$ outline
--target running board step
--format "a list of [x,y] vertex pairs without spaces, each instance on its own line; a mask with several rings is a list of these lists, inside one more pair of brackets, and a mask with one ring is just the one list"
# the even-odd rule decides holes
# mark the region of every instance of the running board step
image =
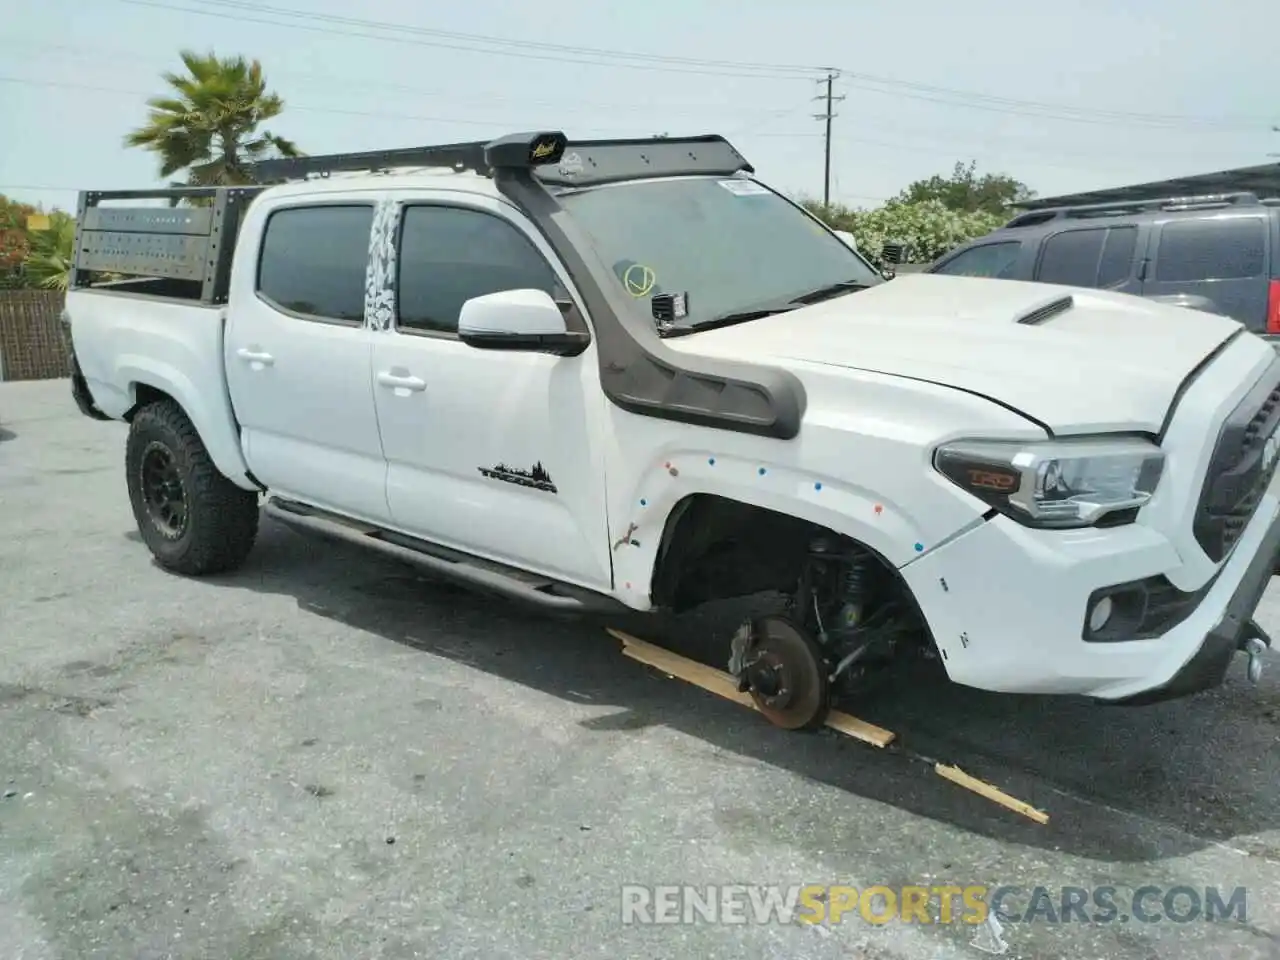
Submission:
[[449,579],[545,608],[568,612],[618,612],[627,608],[615,599],[542,576],[472,556],[400,533],[301,504],[272,496],[263,508],[269,517],[298,531],[358,545]]

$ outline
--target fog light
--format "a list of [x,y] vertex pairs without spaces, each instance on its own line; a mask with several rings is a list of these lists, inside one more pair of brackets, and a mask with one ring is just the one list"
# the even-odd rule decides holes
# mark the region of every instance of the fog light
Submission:
[[1110,597],[1103,597],[1090,609],[1088,624],[1091,631],[1096,633],[1102,630],[1111,618],[1113,611],[1113,603]]

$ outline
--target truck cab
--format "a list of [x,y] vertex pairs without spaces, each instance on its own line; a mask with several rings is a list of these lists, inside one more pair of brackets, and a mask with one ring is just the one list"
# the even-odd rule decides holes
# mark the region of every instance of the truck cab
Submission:
[[[956,682],[996,691],[1083,694],[1114,702],[1177,696],[1218,682],[1234,654],[1269,642],[1250,618],[1280,549],[1277,500],[1268,496],[1280,416],[1280,358],[1237,323],[1106,292],[964,278],[910,276],[889,282],[832,230],[753,176],[751,165],[723,138],[572,142],[557,132],[469,144],[260,163],[254,187],[82,194],[76,262],[67,308],[77,400],[87,414],[130,422],[125,479],[141,535],[162,566],[194,576],[235,569],[253,547],[260,511],[297,529],[357,544],[454,579],[555,610],[676,613],[706,601],[783,591],[784,609],[748,622],[726,652],[731,671],[772,721],[790,729],[818,723],[839,687],[902,655],[938,658]],[[145,198],[180,202],[175,208],[112,205]]]

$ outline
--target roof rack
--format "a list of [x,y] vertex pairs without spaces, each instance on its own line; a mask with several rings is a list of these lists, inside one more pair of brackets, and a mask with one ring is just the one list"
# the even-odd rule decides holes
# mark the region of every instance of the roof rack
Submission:
[[1083,218],[1141,212],[1204,209],[1237,205],[1256,205],[1261,202],[1254,192],[1238,192],[1175,197],[1150,198],[1131,201],[1116,201],[1101,203],[1044,208],[1031,211],[1019,215],[1005,224],[1006,228],[1039,224],[1056,219]]
[[[517,133],[491,140],[354,153],[265,160],[245,167],[253,185],[80,192],[72,287],[92,286],[106,273],[170,282],[162,287],[168,294],[215,304],[225,303],[229,291],[231,260],[242,216],[256,196],[275,184],[344,172],[379,172],[408,167],[431,167],[473,171],[487,177],[501,170],[525,170],[547,186],[578,187],[645,178],[688,175],[733,176],[741,172],[754,173],[754,168],[720,135],[569,142],[562,132]],[[168,200],[168,207],[101,207],[103,200]],[[177,206],[183,201],[202,201],[197,205]]]
[[304,179],[310,176],[326,177],[333,173],[348,172],[378,172],[400,167],[439,167],[472,171],[487,177],[492,172],[485,158],[485,141],[352,153],[268,159],[247,166],[246,172],[259,184],[278,183]]
[[473,172],[491,177],[497,169],[528,169],[546,185],[595,185],[618,180],[660,176],[707,174],[729,176],[739,172],[754,173],[754,169],[723,136],[713,134],[684,137],[598,140],[569,142],[562,132],[512,134],[493,141],[479,141],[366,152],[265,160],[245,168],[257,184],[279,183],[346,172],[388,172],[395,168],[431,167]]

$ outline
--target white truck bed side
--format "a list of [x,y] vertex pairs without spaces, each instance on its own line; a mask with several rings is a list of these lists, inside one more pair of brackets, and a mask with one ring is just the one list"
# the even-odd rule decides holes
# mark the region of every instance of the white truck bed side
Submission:
[[168,394],[183,407],[198,432],[219,471],[243,489],[259,489],[249,477],[241,447],[238,424],[227,393],[224,366],[225,308],[99,289],[69,290],[66,299],[66,311],[76,358],[96,406],[105,416],[124,420],[139,400],[139,388],[150,388]]

